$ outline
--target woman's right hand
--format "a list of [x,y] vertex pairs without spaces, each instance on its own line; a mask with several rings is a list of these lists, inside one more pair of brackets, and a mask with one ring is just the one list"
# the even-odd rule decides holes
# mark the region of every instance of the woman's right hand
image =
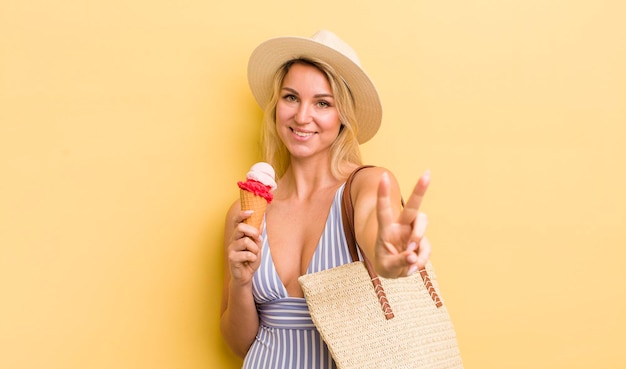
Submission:
[[254,211],[248,210],[246,211],[241,211],[235,216],[234,223],[234,228],[231,233],[230,240],[227,249],[227,257],[231,279],[237,284],[244,285],[251,283],[253,275],[260,265],[261,259],[261,231],[255,227],[245,223],[244,220],[251,216]]
[[243,358],[252,344],[258,331],[259,325],[259,319],[252,292],[252,278],[255,272],[259,267],[261,259],[261,232],[253,226],[243,223],[252,213],[251,211],[241,211],[239,201],[235,201],[229,210],[226,219],[224,233],[224,274],[221,311],[220,329],[225,340],[231,349],[239,356]]

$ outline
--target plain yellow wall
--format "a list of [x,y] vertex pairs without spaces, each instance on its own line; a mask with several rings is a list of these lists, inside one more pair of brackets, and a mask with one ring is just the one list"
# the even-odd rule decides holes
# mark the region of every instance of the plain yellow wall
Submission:
[[316,2],[238,1],[1,1],[0,15],[0,368],[59,369],[108,368],[237,368],[242,362],[231,355],[221,340],[218,325],[221,279],[223,214],[237,195],[235,183],[258,157],[257,141],[260,113],[246,86],[246,62],[251,50],[266,38],[288,34],[306,36],[321,28],[331,29],[354,46],[380,91],[385,109],[383,127],[373,140],[362,147],[366,162],[391,168],[400,180],[406,195],[423,169],[432,169],[432,184],[424,209],[429,214],[433,259],[467,368],[624,368],[626,361],[623,346],[626,341],[626,163],[626,8],[623,1],[567,0],[491,1],[320,0]]

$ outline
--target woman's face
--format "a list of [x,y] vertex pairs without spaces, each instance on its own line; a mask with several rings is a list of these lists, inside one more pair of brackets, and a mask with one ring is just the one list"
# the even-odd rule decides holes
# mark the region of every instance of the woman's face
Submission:
[[290,68],[283,81],[276,109],[276,126],[278,134],[293,158],[304,158],[319,155],[327,155],[331,145],[338,136],[341,124],[330,85],[324,74],[316,68],[307,64],[295,63]]

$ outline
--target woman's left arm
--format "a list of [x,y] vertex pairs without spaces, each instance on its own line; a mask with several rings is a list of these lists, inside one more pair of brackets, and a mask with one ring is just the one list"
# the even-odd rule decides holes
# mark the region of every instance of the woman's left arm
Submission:
[[404,208],[401,204],[401,194],[398,182],[392,174],[383,168],[374,167],[361,170],[354,178],[351,190],[354,207],[354,219],[356,239],[363,251],[371,261],[377,273],[381,276],[388,278],[405,276],[423,268],[429,258],[431,249],[430,244],[425,236],[427,221],[426,215],[419,211],[420,206],[430,182],[429,172],[425,173],[418,181]]

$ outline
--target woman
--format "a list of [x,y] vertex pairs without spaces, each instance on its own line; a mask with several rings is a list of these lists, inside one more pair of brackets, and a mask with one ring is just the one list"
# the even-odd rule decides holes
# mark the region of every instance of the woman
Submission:
[[[237,200],[227,212],[225,230],[225,271],[221,323],[222,334],[233,351],[244,358],[244,368],[334,368],[335,364],[313,324],[297,277],[351,262],[342,228],[340,203],[343,186],[349,174],[362,164],[358,146],[372,137],[380,126],[382,110],[376,89],[361,67],[355,52],[335,35],[327,31],[320,31],[311,38],[284,37],[266,41],[253,52],[248,67],[249,84],[257,101],[264,110],[263,145],[265,159],[276,168],[277,186],[272,203],[268,206],[262,231],[242,222],[252,213],[242,210]],[[356,239],[380,276],[397,277],[413,273],[427,263],[431,246],[425,237],[426,219],[418,210],[429,182],[428,172],[420,178],[405,207],[401,208],[401,196],[398,182],[383,167],[363,168],[355,177],[351,188],[354,207]]]

